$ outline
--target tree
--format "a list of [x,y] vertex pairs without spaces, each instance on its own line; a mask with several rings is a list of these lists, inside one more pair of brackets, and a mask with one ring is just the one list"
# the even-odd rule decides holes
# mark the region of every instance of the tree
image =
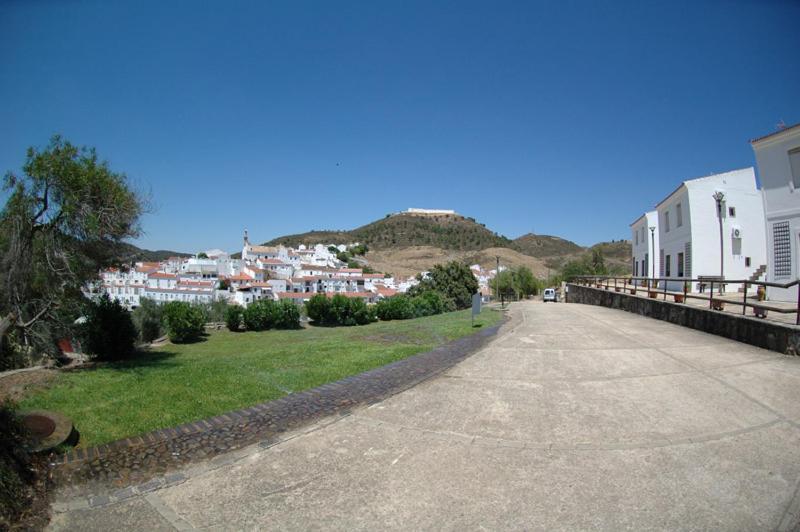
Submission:
[[516,291],[519,298],[526,297],[537,294],[539,289],[539,283],[530,269],[524,266],[520,266],[513,271],[514,285]]
[[52,352],[57,338],[68,331],[84,300],[82,290],[88,282],[95,279],[100,268],[117,263],[123,240],[140,235],[139,220],[146,204],[140,195],[131,189],[125,175],[113,172],[106,162],[99,161],[94,149],[78,148],[56,135],[45,150],[28,149],[22,175],[7,173],[4,180],[4,189],[10,193],[0,215],[0,339],[6,346],[13,335],[15,341],[29,345],[42,352]]
[[197,306],[181,301],[172,301],[163,306],[163,317],[169,338],[174,343],[187,343],[196,341],[200,339],[204,332],[205,317],[202,310]]
[[419,295],[428,290],[436,291],[454,302],[457,309],[470,308],[472,299],[472,295],[478,292],[479,288],[478,283],[469,267],[464,263],[457,261],[452,261],[444,265],[438,264],[434,266],[426,277],[420,279],[420,283],[409,291],[409,295],[414,296]]
[[111,300],[107,294],[103,294],[96,302],[89,302],[85,316],[85,320],[80,329],[83,348],[89,354],[103,360],[118,360],[130,357],[135,352],[135,341],[138,335],[130,314],[117,300]]
[[490,284],[492,289],[497,296],[506,299],[513,297],[516,293],[513,271],[509,270],[503,270],[495,275]]
[[208,257],[208,256],[205,252],[201,252],[197,254],[197,258],[200,259],[207,259]]
[[162,319],[162,307],[152,299],[141,297],[139,306],[132,311],[132,318],[137,328],[140,340],[145,343],[150,343],[158,338],[163,334]]

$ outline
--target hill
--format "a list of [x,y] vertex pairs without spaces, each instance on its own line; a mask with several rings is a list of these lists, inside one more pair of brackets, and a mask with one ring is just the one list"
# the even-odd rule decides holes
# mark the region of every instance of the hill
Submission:
[[512,267],[524,265],[528,267],[539,277],[545,277],[569,261],[577,259],[594,249],[600,250],[609,266],[618,271],[627,271],[630,260],[630,243],[625,241],[600,243],[588,248],[557,236],[528,233],[513,241],[492,231],[474,219],[456,214],[434,214],[398,213],[351,230],[318,230],[275,238],[264,245],[282,245],[294,247],[301,245],[366,243],[371,251],[364,257],[375,270],[405,276],[429,269],[435,264],[458,259],[493,270],[498,255],[502,265]]
[[454,214],[445,214],[433,216],[399,213],[349,231],[313,231],[305,233],[280,237],[269,241],[264,245],[276,245],[280,244],[294,247],[300,244],[311,245],[318,243],[344,244],[358,242],[367,244],[371,249],[380,250],[404,248],[412,246],[430,246],[446,250],[465,251],[475,251],[491,247],[510,247],[513,241],[495,233],[473,219]]
[[541,259],[522,254],[512,249],[503,247],[472,251],[445,250],[441,248],[429,246],[411,246],[400,249],[388,249],[368,252],[365,257],[371,267],[378,271],[389,272],[397,276],[410,276],[430,269],[433,265],[455,260],[459,260],[471,264],[479,264],[486,269],[494,269],[496,265],[496,256],[500,256],[501,265],[508,267],[527,266],[538,277],[546,277],[549,271]]
[[167,250],[150,250],[139,248],[132,244],[124,243],[120,245],[115,254],[123,259],[120,261],[125,264],[142,261],[143,262],[159,262],[170,257],[191,257],[191,254],[183,253]]

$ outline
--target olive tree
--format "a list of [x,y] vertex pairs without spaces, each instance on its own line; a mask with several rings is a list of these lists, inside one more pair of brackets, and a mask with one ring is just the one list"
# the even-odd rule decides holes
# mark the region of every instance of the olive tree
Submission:
[[77,147],[56,135],[45,149],[29,148],[21,174],[10,172],[5,175],[4,184],[7,200],[0,213],[0,341],[6,345],[11,337],[17,342],[45,352],[52,348],[56,334],[62,334],[74,318],[83,300],[82,290],[88,282],[96,278],[100,268],[116,263],[124,240],[140,234],[139,220],[145,209],[145,202],[140,194],[133,190],[125,175],[112,171],[107,163],[99,160],[94,149]]

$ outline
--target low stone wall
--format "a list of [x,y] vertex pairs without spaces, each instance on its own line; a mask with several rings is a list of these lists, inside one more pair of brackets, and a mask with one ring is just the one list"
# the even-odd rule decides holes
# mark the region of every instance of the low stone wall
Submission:
[[645,298],[611,290],[600,289],[568,283],[567,302],[597,305],[626,311],[684,326],[774,351],[792,355],[800,355],[800,329],[787,325],[749,317],[660,300]]

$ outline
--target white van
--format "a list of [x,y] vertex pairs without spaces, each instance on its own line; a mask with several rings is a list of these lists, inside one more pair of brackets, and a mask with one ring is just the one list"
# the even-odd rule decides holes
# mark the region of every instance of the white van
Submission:
[[555,302],[557,302],[557,296],[556,292],[554,288],[546,288],[543,292],[543,301],[546,302],[550,301]]

